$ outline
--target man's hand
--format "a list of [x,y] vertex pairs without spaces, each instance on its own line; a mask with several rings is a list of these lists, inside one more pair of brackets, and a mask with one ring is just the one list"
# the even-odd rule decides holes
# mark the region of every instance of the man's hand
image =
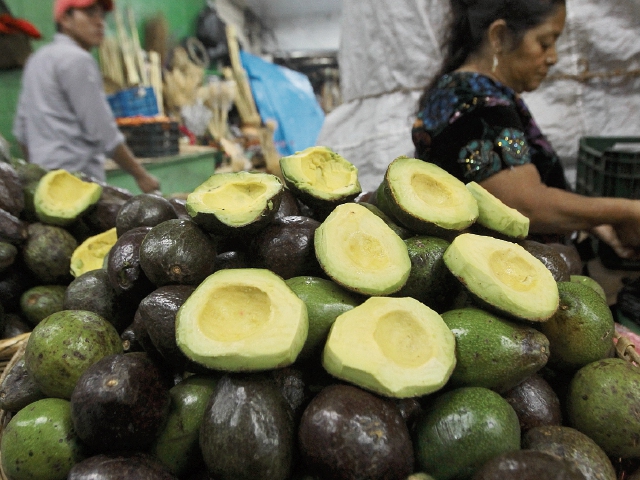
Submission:
[[160,190],[160,184],[157,178],[149,173],[145,170],[143,175],[135,178],[137,184],[140,189],[145,193],[149,193]]

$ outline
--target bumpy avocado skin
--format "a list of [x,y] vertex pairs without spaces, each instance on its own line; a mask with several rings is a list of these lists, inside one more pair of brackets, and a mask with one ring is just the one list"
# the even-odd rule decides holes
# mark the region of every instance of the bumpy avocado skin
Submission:
[[559,397],[548,382],[540,375],[536,373],[532,375],[508,391],[502,394],[514,409],[520,421],[521,431],[525,432],[535,427],[539,427],[551,425],[562,425],[562,410]]
[[28,238],[23,247],[23,258],[26,265],[41,284],[68,284],[72,279],[70,269],[71,257],[78,245],[77,240],[65,229],[57,226],[33,223],[28,226]]
[[456,336],[456,366],[450,380],[453,386],[471,386],[488,388],[502,393],[515,386],[545,366],[549,357],[549,340],[536,329],[510,321],[474,307],[447,311],[442,314],[442,318]]
[[51,314],[63,310],[64,306],[63,300],[65,295],[66,287],[62,285],[39,285],[24,292],[21,297],[21,312],[24,318],[34,326]]
[[590,437],[612,458],[638,458],[640,454],[640,445],[637,441],[640,436],[640,371],[631,363],[618,358],[607,358],[587,365],[576,372],[571,381],[567,398],[568,424]]
[[0,240],[6,242],[17,245],[24,243],[28,236],[28,223],[4,210],[0,209]]
[[18,251],[17,247],[7,242],[0,242],[0,274],[4,271],[14,263],[18,255]]
[[452,390],[437,397],[418,421],[414,429],[414,446],[418,468],[440,480],[468,478],[487,461],[498,455],[520,449],[520,430],[518,418],[512,407],[498,394],[483,387],[465,387]]
[[298,435],[302,460],[308,471],[318,474],[323,478],[338,478],[348,480],[368,478],[403,479],[413,472],[414,458],[409,431],[398,409],[393,403],[354,386],[339,384],[324,387],[311,401],[305,410],[300,423]]
[[19,176],[15,168],[11,165],[4,162],[0,162],[0,209],[4,210],[15,216],[19,216],[24,207],[24,197],[22,191],[22,185],[20,181]]
[[549,453],[574,463],[588,480],[617,480],[616,472],[610,460],[604,451],[591,438],[579,431],[568,426],[554,425],[534,427],[522,435],[522,448]]
[[149,454],[138,452],[121,452],[117,454],[100,454],[94,455],[74,465],[70,471],[67,480],[109,479],[161,480],[178,480],[160,461]]
[[154,284],[147,277],[141,267],[140,262],[140,245],[152,227],[137,227],[126,232],[121,236],[111,248],[107,258],[107,270],[110,284],[115,290],[117,295],[121,296],[129,301],[138,302],[156,288]]
[[84,459],[81,443],[74,431],[71,420],[69,400],[46,398],[37,401],[29,405],[16,414],[4,429],[0,447],[3,470],[11,480],[43,479],[54,480],[64,480],[74,464]]
[[211,475],[216,478],[252,478],[256,472],[261,472],[262,477],[277,480],[286,480],[290,476],[293,465],[293,454],[295,442],[295,432],[293,416],[291,411],[275,382],[264,374],[250,374],[248,375],[228,375],[221,378],[209,401],[200,429],[199,445],[206,465]]
[[71,415],[75,430],[83,443],[97,453],[124,451],[142,451],[150,447],[168,418],[170,402],[169,390],[158,368],[144,352],[134,352],[106,356],[89,367],[78,380],[71,396]]
[[529,450],[520,450],[503,454],[490,459],[473,475],[472,480],[538,480],[542,478],[546,480],[587,480],[577,466],[566,460],[545,452]]
[[549,340],[551,351],[549,359],[549,366],[560,370],[575,371],[591,362],[610,357],[614,348],[613,339],[615,332],[615,325],[612,312],[604,299],[591,287],[582,283],[568,282],[558,282],[558,288],[560,299],[560,306],[554,315],[546,322],[540,324],[540,330]]
[[116,217],[116,231],[119,238],[126,232],[134,228],[141,227],[153,227],[164,221],[178,218],[177,214],[174,208],[168,200],[161,196],[150,194],[139,194],[126,201],[120,208]]
[[192,220],[173,219],[160,223],[151,229],[140,244],[140,265],[145,275],[154,285],[159,286],[174,284],[197,285],[214,272],[217,251],[215,243],[210,236],[206,233]]
[[438,312],[443,312],[450,308],[462,285],[451,273],[444,263],[443,255],[450,242],[441,238],[426,236],[415,236],[404,240],[411,260],[411,271],[407,281],[400,291],[392,295],[398,297],[409,296],[423,303]]
[[0,409],[9,412],[17,412],[31,403],[46,397],[40,390],[35,382],[26,369],[25,362],[23,357],[6,373],[4,378],[0,384]]

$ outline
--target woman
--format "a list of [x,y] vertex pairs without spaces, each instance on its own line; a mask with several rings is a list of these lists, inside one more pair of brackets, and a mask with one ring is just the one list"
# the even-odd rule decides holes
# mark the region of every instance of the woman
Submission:
[[425,91],[420,102],[420,111],[412,132],[417,157],[437,164],[465,182],[476,181],[505,203],[529,217],[531,234],[562,235],[581,230],[589,231],[610,245],[619,256],[626,258],[636,256],[636,248],[640,247],[640,201],[620,198],[586,197],[570,192],[559,158],[538,128],[520,94],[537,88],[557,60],[556,42],[564,27],[566,15],[565,0],[451,0],[453,21],[444,62],[440,73]]

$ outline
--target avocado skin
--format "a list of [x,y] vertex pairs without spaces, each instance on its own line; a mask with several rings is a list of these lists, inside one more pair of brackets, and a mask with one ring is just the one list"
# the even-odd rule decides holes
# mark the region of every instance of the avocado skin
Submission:
[[14,313],[5,313],[3,323],[3,329],[1,338],[5,339],[8,338],[12,338],[27,332],[31,331],[31,326],[26,323],[20,316]]
[[70,471],[66,480],[178,480],[159,460],[148,454],[139,452],[127,453],[121,453],[115,454],[98,454],[90,457],[74,465]]
[[33,274],[29,271],[21,258],[18,258],[10,267],[0,274],[0,303],[7,312],[12,311],[19,312],[21,295],[30,288],[36,285],[37,281]]
[[498,455],[520,449],[520,441],[521,435],[518,418],[512,407],[497,393],[482,387],[463,387],[438,395],[432,403],[425,408],[425,412],[416,423],[414,430],[414,446],[418,469],[432,475],[439,480],[462,479],[468,478],[487,461]]
[[549,383],[540,375],[536,373],[532,375],[502,395],[514,409],[520,421],[521,432],[526,432],[532,428],[550,425],[562,425],[562,409],[558,396]]
[[378,216],[401,238],[405,240],[414,236],[415,234],[411,231],[399,225],[390,217],[381,210],[375,205],[365,202],[356,202],[365,207]]
[[159,288],[144,298],[140,303],[137,311],[151,342],[166,362],[175,366],[186,364],[187,358],[177,345],[175,334],[175,325],[176,315],[179,309],[196,288],[189,285],[168,285]]
[[14,263],[18,255],[18,249],[13,245],[7,242],[0,242],[0,274],[4,271]]
[[17,217],[22,211],[24,207],[24,197],[20,180],[16,169],[11,165],[4,162],[0,162],[0,208]]
[[107,259],[107,270],[110,284],[118,296],[123,296],[129,301],[137,303],[157,287],[148,279],[140,265],[140,245],[152,227],[138,227],[130,230],[120,236],[109,252]]
[[461,288],[461,284],[444,264],[443,255],[450,242],[441,238],[426,236],[415,236],[404,240],[411,260],[411,271],[407,281],[400,291],[392,295],[396,297],[411,297],[423,303],[437,312],[442,313],[451,307]]
[[558,282],[565,282],[570,280],[570,275],[571,275],[569,266],[563,257],[556,248],[543,243],[531,240],[524,240],[519,242],[522,247],[543,263],[552,274],[554,279]]
[[225,479],[245,479],[254,478],[256,472],[260,472],[262,478],[268,478],[272,480],[287,480],[292,471],[295,440],[293,414],[272,378],[262,374],[250,374],[248,375],[226,375],[220,379],[210,399],[200,429],[199,445],[210,475],[214,478]]
[[63,301],[66,290],[66,287],[62,285],[39,285],[29,289],[22,294],[20,302],[21,304],[21,312],[24,318],[34,326],[51,314],[60,311],[64,309]]
[[161,196],[150,194],[139,194],[126,201],[119,210],[116,219],[116,228],[117,236],[119,237],[129,230],[139,227],[153,227],[167,220],[179,218],[176,211],[168,200]]
[[23,247],[23,258],[27,267],[41,284],[53,284],[68,285],[73,279],[70,270],[71,256],[78,246],[78,242],[66,229],[56,226],[39,223],[33,223],[28,226],[28,238]]
[[295,216],[289,216],[273,222],[258,233],[254,238],[250,247],[249,253],[253,267],[269,269],[286,280],[293,277],[305,275],[323,276],[324,274],[316,258],[314,246],[314,236],[316,229],[320,226],[320,222],[309,217]]
[[570,382],[567,397],[568,424],[590,437],[601,447],[610,458],[640,458],[640,446],[637,441],[640,436],[640,398],[638,394],[640,387],[640,372],[631,362],[618,358],[607,358],[587,365],[576,372]]
[[205,411],[218,380],[216,376],[193,375],[181,381],[170,389],[171,405],[167,422],[149,451],[158,459],[174,474],[182,477],[204,466],[199,446],[199,431]]
[[214,264],[214,271],[217,271],[225,269],[238,268],[250,268],[250,261],[247,254],[245,252],[238,250],[233,250],[217,254]]
[[549,340],[551,348],[551,354],[549,358],[549,366],[558,370],[575,371],[588,364],[611,356],[614,349],[613,338],[615,331],[615,324],[611,310],[604,299],[590,285],[568,281],[558,283],[560,306],[554,315],[547,321],[540,324],[538,328],[546,335]]
[[82,442],[94,451],[104,453],[118,451],[141,451],[149,447],[157,437],[168,416],[170,403],[169,391],[158,369],[144,352],[108,355],[89,367],[79,378],[71,396],[71,415],[75,430]]
[[505,392],[545,366],[549,358],[549,341],[542,333],[533,328],[510,321],[477,308],[464,308],[443,312],[442,318],[452,331],[456,338],[456,353],[457,363],[450,380],[453,386],[472,386],[489,388],[500,393]]
[[24,243],[28,237],[28,223],[0,208],[0,241],[1,241],[17,245]]
[[214,272],[217,251],[215,242],[192,220],[173,219],[162,222],[151,229],[140,244],[140,265],[147,278],[157,287],[172,284],[197,285]]
[[616,480],[617,476],[610,459],[594,440],[576,429],[567,426],[555,425],[550,425],[532,428],[522,436],[522,447],[526,449],[540,451],[554,455],[574,463],[587,480]]
[[285,217],[292,216],[300,216],[302,215],[300,207],[296,198],[289,189],[285,187],[282,192],[280,203],[279,207],[275,214],[273,220],[277,221]]
[[548,453],[530,450],[521,450],[503,454],[492,458],[486,463],[473,475],[472,480],[537,480],[541,479],[550,480],[588,480],[575,465],[568,461]]
[[339,384],[335,384],[326,387],[313,398],[303,413],[298,432],[299,443],[302,459],[307,470],[326,478],[353,480],[365,478],[392,480],[403,480],[413,472],[414,462],[413,450],[409,431],[399,411],[393,403],[354,386]]
[[45,397],[44,393],[42,393],[33,379],[29,374],[26,368],[24,358],[20,358],[6,374],[0,385],[0,409],[9,412],[16,412],[30,404]]
[[64,295],[63,304],[64,308],[70,310],[82,310],[91,311],[101,316],[113,325],[120,334],[132,321],[135,310],[135,305],[118,297],[109,281],[108,272],[102,268],[84,273],[73,280],[67,287]]
[[119,211],[122,207],[133,195],[112,186],[107,185],[103,187],[101,196],[94,206],[82,217],[84,221],[93,234],[101,233],[116,227],[116,222]]

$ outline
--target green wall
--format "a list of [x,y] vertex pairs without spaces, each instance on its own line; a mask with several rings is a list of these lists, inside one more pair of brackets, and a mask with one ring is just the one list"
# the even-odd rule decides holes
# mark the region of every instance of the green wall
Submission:
[[[173,40],[177,41],[194,34],[197,15],[206,4],[206,0],[116,0],[119,8],[123,9],[128,6],[132,8],[137,21],[140,34],[143,34],[145,21],[161,13],[166,17],[169,27],[170,35]],[[43,35],[43,39],[32,43],[34,50],[51,40],[55,32],[52,12],[53,8],[53,0],[5,0],[13,15],[28,20],[36,26]],[[19,150],[15,144],[13,136],[11,132],[21,80],[22,70],[0,71],[0,133],[11,142],[13,155],[19,156]],[[114,34],[113,19],[109,17],[108,22],[108,30]]]

